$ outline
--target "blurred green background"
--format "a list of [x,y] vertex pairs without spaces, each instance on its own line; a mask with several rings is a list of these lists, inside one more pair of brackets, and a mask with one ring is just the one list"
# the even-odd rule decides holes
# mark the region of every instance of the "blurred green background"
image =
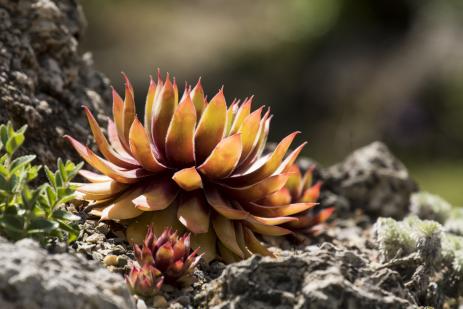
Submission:
[[138,102],[143,103],[149,76],[158,68],[175,76],[181,86],[185,80],[193,84],[201,75],[206,92],[211,96],[224,84],[227,99],[243,98],[252,94],[256,96],[255,104],[271,106],[273,113],[271,136],[274,141],[294,130],[303,130],[302,138],[310,142],[304,153],[325,165],[336,162],[355,149],[375,140],[384,140],[396,155],[402,159],[422,188],[441,195],[456,205],[463,206],[463,1],[459,0],[285,0],[231,0],[81,0],[88,22],[82,49],[92,51],[96,67],[108,76],[116,88],[122,90],[120,71],[126,72],[134,84]]

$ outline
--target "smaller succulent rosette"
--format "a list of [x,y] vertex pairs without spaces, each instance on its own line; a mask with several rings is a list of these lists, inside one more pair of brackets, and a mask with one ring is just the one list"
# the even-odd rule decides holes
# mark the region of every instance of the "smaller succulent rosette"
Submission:
[[[267,197],[265,202],[268,204],[277,205],[283,205],[289,203],[317,203],[320,195],[320,190],[322,186],[322,182],[318,181],[314,183],[314,170],[315,166],[310,167],[303,173],[297,164],[293,164],[288,171],[290,175],[284,187],[275,193]],[[334,208],[329,208],[319,209],[319,207],[314,207],[298,214],[295,216],[299,219],[296,221],[286,223],[285,227],[293,231],[298,234],[315,234],[319,232],[325,222],[330,218],[334,211]]]
[[134,245],[134,251],[135,257],[140,267],[134,265],[126,279],[130,289],[134,293],[145,297],[155,295],[159,290],[164,282],[178,286],[189,286],[193,281],[193,271],[201,258],[197,253],[198,249],[192,251],[190,244],[190,235],[186,234],[180,236],[170,228],[165,229],[163,233],[157,238],[154,234],[152,226],[150,226],[142,246]]
[[126,277],[126,281],[129,288],[132,294],[138,295],[142,297],[151,297],[157,294],[161,288],[163,283],[164,279],[161,272],[150,264],[147,264],[140,267],[133,266],[130,271],[130,272]]

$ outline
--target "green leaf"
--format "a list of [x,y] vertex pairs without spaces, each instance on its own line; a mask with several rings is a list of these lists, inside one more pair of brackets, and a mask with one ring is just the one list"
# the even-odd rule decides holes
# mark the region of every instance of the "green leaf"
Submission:
[[40,195],[42,192],[42,187],[39,187],[39,188],[35,190],[31,190],[26,187],[25,187],[22,193],[22,200],[27,209],[32,210],[35,206],[36,205]]
[[42,166],[38,165],[40,166],[31,166],[28,168],[27,169],[27,181],[31,181],[37,178],[39,171],[41,170]]
[[7,191],[11,190],[10,189],[10,185],[9,182],[4,176],[0,174],[0,190]]
[[67,182],[67,171],[65,166],[61,158],[58,158],[57,163],[58,168],[60,177],[64,181],[62,182]]
[[19,235],[23,234],[24,222],[24,218],[20,216],[13,214],[4,214],[0,219],[0,226],[7,231],[13,235]]
[[50,208],[53,207],[56,203],[57,196],[55,190],[51,187],[50,186],[46,186],[46,194],[48,198]]
[[69,171],[68,176],[68,181],[71,181],[78,173],[83,166],[84,164],[84,162],[80,162],[76,165],[73,164],[73,167],[71,171]]
[[56,219],[61,219],[71,221],[80,221],[81,219],[82,218],[78,216],[73,214],[72,213],[61,209],[58,209],[53,212],[52,217]]
[[16,131],[17,134],[21,134],[24,135],[24,133],[25,133],[27,129],[27,125],[23,125],[20,129]]
[[0,128],[0,139],[3,145],[5,145],[7,142],[9,138],[8,129],[6,125],[1,125]]
[[59,223],[61,229],[67,232],[68,239],[68,243],[70,243],[76,240],[79,234],[79,230],[78,227],[68,223],[62,220],[57,220]]
[[28,234],[43,233],[48,233],[53,231],[59,228],[59,223],[54,221],[48,220],[44,218],[34,218],[36,219],[31,220],[28,231],[27,230]]
[[44,166],[44,169],[49,182],[50,182],[51,186],[56,187],[56,182],[54,173],[46,166]]
[[37,157],[34,155],[25,155],[27,156],[22,156],[17,158],[11,162],[10,169],[10,174],[13,174],[20,169],[34,160]]
[[17,149],[22,145],[25,139],[25,136],[22,134],[15,134],[14,132],[13,136],[11,136],[5,144],[5,149],[10,156],[12,156]]

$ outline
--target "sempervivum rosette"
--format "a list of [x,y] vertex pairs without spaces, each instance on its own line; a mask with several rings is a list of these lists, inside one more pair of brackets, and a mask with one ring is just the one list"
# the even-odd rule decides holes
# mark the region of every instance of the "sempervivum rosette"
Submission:
[[187,86],[180,101],[176,84],[167,77],[165,81],[158,77],[158,82],[151,81],[146,99],[144,123],[139,122],[136,114],[133,89],[127,77],[124,100],[113,90],[113,121],[108,120],[108,139],[104,134],[89,110],[85,108],[91,129],[103,158],[71,137],[66,137],[85,161],[102,174],[86,171],[80,172],[90,183],[80,185],[81,198],[89,202],[93,212],[105,220],[123,220],[128,223],[127,236],[130,241],[137,243],[142,241],[150,223],[158,236],[168,226],[180,231],[186,230],[192,233],[191,240],[195,246],[200,246],[208,261],[218,256],[229,262],[239,260],[253,254],[272,255],[258,240],[254,234],[279,236],[290,234],[291,230],[282,226],[297,219],[294,215],[310,208],[314,203],[300,202],[276,205],[265,205],[266,197],[275,193],[285,186],[291,173],[290,169],[305,143],[285,156],[297,132],[292,133],[282,140],[272,153],[262,156],[268,135],[271,116],[269,111],[264,112],[263,106],[251,113],[251,99],[247,99],[241,104],[235,100],[228,109],[222,89],[207,103],[200,81],[193,89]]
[[185,287],[191,285],[193,281],[193,272],[201,257],[196,254],[197,250],[192,251],[190,247],[190,234],[180,236],[167,227],[159,237],[155,237],[151,225],[148,230],[142,246],[134,245],[134,254],[137,261],[138,265],[132,265],[130,272],[126,277],[126,281],[132,293],[147,297],[153,296],[159,292],[161,287],[164,282],[181,287]]
[[[303,173],[297,164],[294,164],[289,168],[290,176],[284,187],[275,193],[268,196],[264,199],[265,204],[274,206],[283,205],[294,203],[316,203],[319,199],[322,182],[318,181],[314,183],[313,178],[313,173],[315,166],[312,166]],[[334,211],[334,208],[329,208],[319,209],[318,206],[296,214],[298,220],[284,224],[285,227],[297,233],[301,236],[301,234],[311,234],[318,233],[321,229],[326,221],[330,218]]]

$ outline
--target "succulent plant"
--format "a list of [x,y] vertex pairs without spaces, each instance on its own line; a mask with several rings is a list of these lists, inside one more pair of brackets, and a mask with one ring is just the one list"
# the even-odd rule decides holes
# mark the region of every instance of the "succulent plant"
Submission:
[[100,157],[90,149],[71,137],[66,137],[86,162],[102,174],[81,170],[81,175],[91,182],[78,187],[82,199],[90,201],[93,214],[100,215],[102,220],[128,220],[127,239],[138,244],[143,240],[148,225],[152,224],[155,232],[159,233],[169,226],[180,231],[186,230],[192,232],[191,241],[205,252],[205,258],[209,261],[218,256],[229,262],[236,261],[256,253],[263,255],[272,255],[257,239],[255,234],[278,236],[290,234],[291,230],[280,225],[298,220],[294,215],[315,206],[313,202],[302,202],[282,204],[277,206],[265,204],[266,198],[282,189],[291,176],[291,168],[305,143],[296,148],[285,158],[286,153],[298,132],[291,133],[279,143],[273,152],[263,156],[272,116],[263,107],[251,112],[252,97],[241,103],[235,100],[228,109],[222,88],[208,103],[199,80],[193,89],[187,85],[180,101],[176,84],[168,76],[164,82],[158,74],[158,82],[151,80],[145,106],[144,125],[139,121],[136,114],[133,88],[126,76],[124,100],[113,90],[113,121],[108,119],[108,140],[88,108],[84,108],[98,147],[104,158]]
[[185,234],[180,236],[170,228],[165,229],[160,237],[156,237],[150,225],[142,246],[134,244],[134,253],[137,261],[140,267],[133,265],[129,274],[126,278],[129,287],[133,293],[143,296],[152,296],[158,292],[164,282],[174,285],[186,286],[192,283],[192,276],[193,270],[202,256],[197,254],[198,249],[191,251],[190,240],[190,234]]
[[[315,166],[310,167],[303,173],[297,164],[292,164],[288,171],[291,173],[284,187],[275,193],[266,197],[265,200],[266,204],[277,206],[293,203],[316,203],[319,199],[322,182],[320,181],[313,183],[313,173]],[[315,207],[297,214],[298,221],[286,222],[285,227],[303,234],[314,232],[319,228],[321,224],[328,220],[334,211],[334,208],[327,208],[319,210]]]

